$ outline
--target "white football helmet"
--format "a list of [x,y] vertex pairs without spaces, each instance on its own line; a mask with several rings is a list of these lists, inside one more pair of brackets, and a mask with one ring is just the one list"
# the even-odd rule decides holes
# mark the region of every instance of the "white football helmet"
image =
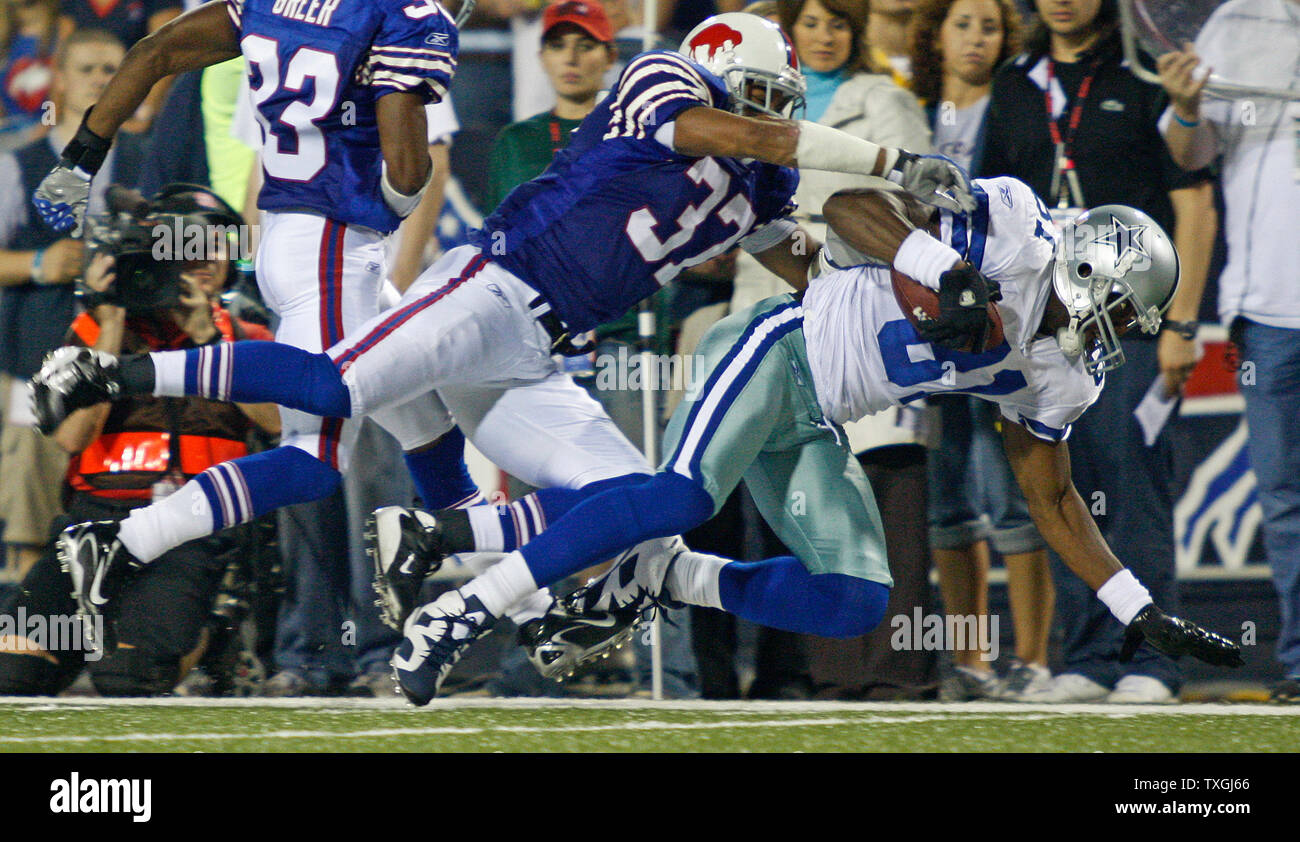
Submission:
[[1057,332],[1057,340],[1066,356],[1084,356],[1086,371],[1095,375],[1121,366],[1126,359],[1119,341],[1120,333],[1136,325],[1149,335],[1158,332],[1162,316],[1172,299],[1179,279],[1179,260],[1175,247],[1165,231],[1144,212],[1124,205],[1103,205],[1083,213],[1063,229],[1056,248],[1053,272],[1053,289],[1070,314],[1070,323]]
[[747,107],[772,116],[794,119],[802,113],[806,87],[793,46],[778,26],[767,19],[752,14],[734,12],[715,15],[698,24],[686,37],[679,48],[680,53],[724,80],[733,101],[733,110],[740,114]]

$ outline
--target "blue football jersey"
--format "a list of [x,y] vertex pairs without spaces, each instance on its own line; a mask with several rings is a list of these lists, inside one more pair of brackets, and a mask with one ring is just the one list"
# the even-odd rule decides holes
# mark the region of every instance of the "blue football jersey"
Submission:
[[307,210],[340,222],[362,225],[386,234],[396,229],[401,220],[384,202],[379,187],[382,161],[374,105],[385,94],[399,91],[416,93],[429,103],[445,96],[455,70],[458,38],[453,19],[433,0],[224,0],[248,65],[250,92],[263,135],[262,162],[265,179],[257,207],[269,211]]
[[677,53],[656,51],[643,54],[630,61],[612,91],[579,126],[570,145],[558,153],[546,173],[514,190],[469,239],[489,257],[540,292],[572,330],[584,331],[616,318],[687,268],[722,253],[754,230],[788,215],[799,176],[792,169],[729,158],[695,158],[673,152],[655,136],[683,110],[702,105],[727,109],[729,97],[721,79]]

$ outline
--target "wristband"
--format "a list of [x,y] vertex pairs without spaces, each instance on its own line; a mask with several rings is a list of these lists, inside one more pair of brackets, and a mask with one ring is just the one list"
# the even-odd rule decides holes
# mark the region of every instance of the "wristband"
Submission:
[[1199,118],[1192,121],[1187,121],[1180,117],[1176,111],[1171,109],[1171,115],[1174,121],[1175,121],[1181,126],[1187,128],[1194,128],[1198,126],[1200,122]]
[[43,278],[42,267],[44,251],[43,248],[35,251],[31,269],[31,281],[38,285],[43,283]]
[[86,127],[87,121],[94,107],[87,110],[76,133],[61,154],[61,162],[70,169],[79,169],[88,177],[94,176],[102,165],[111,146],[111,141],[100,137]]
[[921,229],[915,229],[907,237],[900,246],[893,260],[894,268],[936,292],[940,287],[940,276],[962,260],[961,256],[953,249]]
[[1171,331],[1185,340],[1190,341],[1195,340],[1198,331],[1199,323],[1196,321],[1177,321],[1165,319],[1161,323],[1160,329]]
[[1123,625],[1127,626],[1140,610],[1153,602],[1148,591],[1128,569],[1123,569],[1105,582],[1097,592],[1097,597],[1109,608],[1111,612]]

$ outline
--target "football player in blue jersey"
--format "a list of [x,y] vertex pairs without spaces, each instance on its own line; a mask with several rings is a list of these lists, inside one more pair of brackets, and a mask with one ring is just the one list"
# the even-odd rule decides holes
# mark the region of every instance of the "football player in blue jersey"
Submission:
[[[44,219],[55,227],[79,231],[89,186],[118,127],[158,78],[242,55],[246,61],[255,116],[262,129],[261,161],[264,177],[257,204],[265,214],[256,267],[262,294],[279,318],[276,339],[315,353],[330,347],[379,312],[379,292],[386,278],[384,240],[417,205],[432,175],[426,137],[426,104],[443,99],[451,82],[457,55],[457,28],[447,12],[433,0],[324,0],[312,4],[293,0],[226,0],[193,10],[137,44],[33,198]],[[127,542],[148,556],[157,537],[169,542],[180,533],[206,533],[245,519],[253,511],[326,497],[337,486],[357,431],[356,424],[282,409],[282,447],[196,477],[182,493],[122,527]],[[381,412],[376,419],[400,439],[418,487],[428,499],[465,502],[478,497],[460,458],[464,441],[432,394],[423,404]],[[75,543],[67,554],[75,562]]]
[[[396,307],[371,320],[323,354],[274,343],[245,343],[230,354],[215,346],[172,356],[144,356],[123,362],[90,355],[53,362],[33,381],[41,425],[51,426],[77,406],[129,393],[198,394],[231,401],[268,400],[328,418],[351,418],[426,401],[432,389],[478,448],[498,466],[539,488],[573,489],[650,473],[652,469],[591,398],[557,369],[552,354],[576,352],[573,337],[620,314],[680,272],[740,243],[796,289],[803,289],[816,245],[787,216],[797,177],[794,166],[888,177],[922,200],[955,210],[973,207],[966,176],[952,162],[882,147],[817,124],[794,119],[805,88],[790,43],[776,26],[756,16],[734,13],[708,19],[689,35],[679,52],[647,52],[628,64],[610,95],[589,115],[546,173],[513,191],[466,246],[450,251],[416,281]],[[177,524],[209,529],[251,517],[284,502],[294,481],[246,470],[222,482],[234,490],[228,512],[208,521],[170,510],[149,515],[157,530],[150,538],[76,526],[66,535],[67,557],[86,560],[88,583],[104,577],[106,570],[149,561],[179,537]],[[400,676],[419,673],[428,651],[425,634],[413,632],[409,631],[395,660]],[[479,527],[489,530],[497,516],[493,507],[479,507]],[[186,498],[202,509],[207,490],[198,489]]]

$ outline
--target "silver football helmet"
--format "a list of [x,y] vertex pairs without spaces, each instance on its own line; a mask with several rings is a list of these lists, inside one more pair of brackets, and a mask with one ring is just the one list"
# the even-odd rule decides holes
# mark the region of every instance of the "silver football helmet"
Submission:
[[685,37],[678,51],[722,79],[732,97],[733,108],[738,114],[746,107],[768,115],[795,120],[802,112],[807,84],[800,70],[794,48],[779,26],[760,16],[739,12],[714,15],[699,24]]
[[1173,298],[1180,272],[1178,255],[1170,238],[1156,222],[1140,210],[1122,205],[1103,205],[1083,213],[1063,229],[1056,248],[1053,270],[1053,289],[1070,314],[1069,325],[1058,330],[1056,338],[1063,352],[1069,357],[1083,356],[1086,370],[1095,375],[1121,366],[1126,359],[1118,337],[1135,325],[1148,334],[1158,333],[1162,315]]

